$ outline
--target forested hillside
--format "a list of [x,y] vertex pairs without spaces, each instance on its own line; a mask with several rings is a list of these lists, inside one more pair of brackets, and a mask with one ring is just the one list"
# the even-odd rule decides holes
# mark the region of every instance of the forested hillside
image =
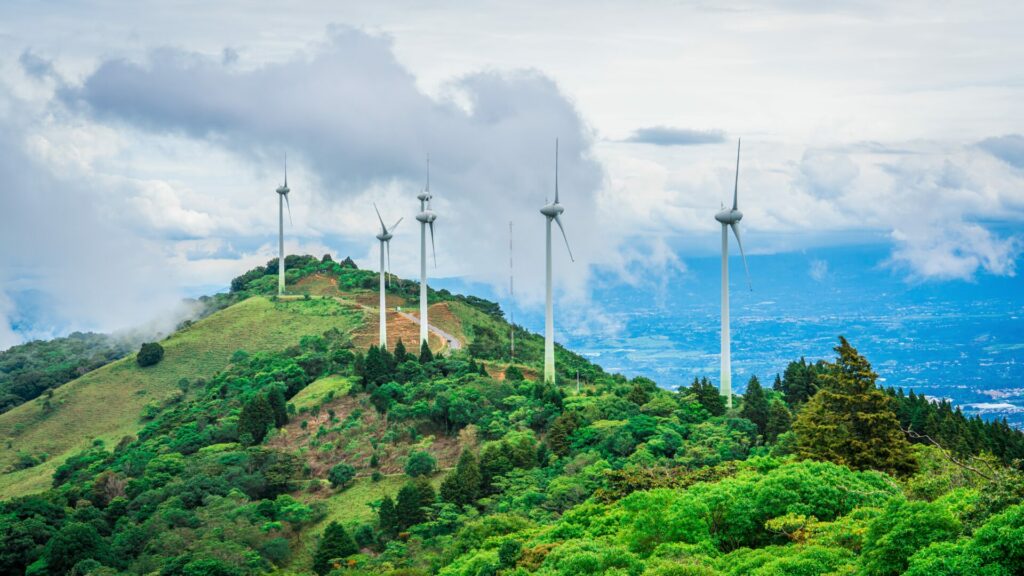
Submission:
[[[1002,423],[966,418],[956,409],[909,392],[880,389],[869,362],[847,340],[838,337],[833,361],[813,364],[795,360],[766,387],[754,377],[731,409],[706,377],[672,392],[645,378],[626,379],[558,347],[559,387],[533,379],[540,369],[542,339],[517,328],[515,360],[508,353],[509,327],[495,304],[476,298],[433,292],[432,314],[467,345],[460,349],[418,347],[404,341],[382,350],[365,337],[376,276],[328,258],[288,257],[288,280],[296,296],[274,298],[276,261],[237,278],[225,303],[238,302],[204,321],[213,322],[241,306],[261,306],[316,318],[279,347],[235,348],[220,367],[179,378],[179,392],[132,416],[132,432],[110,442],[101,437],[55,466],[46,490],[0,501],[0,572],[14,574],[157,574],[169,576],[276,574],[509,575],[738,575],[742,574],[1007,575],[1024,573],[1024,435]],[[395,304],[413,308],[419,290],[414,282],[395,280]],[[185,331],[214,337],[199,324]]]

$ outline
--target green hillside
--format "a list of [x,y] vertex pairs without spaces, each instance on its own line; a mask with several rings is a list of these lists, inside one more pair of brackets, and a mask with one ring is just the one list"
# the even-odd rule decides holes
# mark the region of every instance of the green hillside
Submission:
[[88,446],[96,439],[113,446],[124,436],[135,434],[141,426],[144,409],[150,406],[158,408],[181,396],[179,382],[184,379],[190,382],[209,377],[226,366],[236,349],[251,352],[283,349],[296,343],[301,336],[321,333],[329,329],[351,330],[362,321],[362,314],[327,300],[273,302],[263,297],[252,297],[199,321],[164,340],[165,358],[156,366],[141,368],[135,363],[134,355],[105,366],[58,388],[45,406],[42,401],[30,402],[0,416],[0,437],[6,440],[8,449],[0,452],[0,470],[5,470],[16,464],[19,454],[47,455],[45,464],[34,468],[0,475],[0,497],[8,497],[48,488],[50,473],[72,452]]
[[[275,260],[235,279],[230,299],[240,301],[165,339],[163,360],[143,369],[131,357],[98,369],[0,417],[0,431],[10,444],[0,482],[0,574],[215,576],[284,575],[519,576],[961,575],[1007,576],[1024,573],[1024,435],[1002,423],[966,417],[947,403],[879,387],[869,361],[841,337],[832,362],[791,362],[769,388],[753,378],[731,410],[707,378],[674,392],[659,388],[652,380],[611,374],[565,348],[557,348],[558,385],[538,382],[542,339],[506,322],[495,303],[438,291],[431,319],[466,344],[461,350],[379,348],[366,338],[373,274],[325,258],[289,257],[289,283],[300,296],[273,300]],[[402,301],[411,302],[416,284],[399,280]],[[516,329],[515,365],[507,344]]]

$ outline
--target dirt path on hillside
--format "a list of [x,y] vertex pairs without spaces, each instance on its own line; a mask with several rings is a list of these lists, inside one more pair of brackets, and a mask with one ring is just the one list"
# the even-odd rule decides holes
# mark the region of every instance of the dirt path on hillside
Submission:
[[[462,344],[457,338],[450,334],[431,324],[428,324],[428,330],[439,336],[446,341],[449,347],[453,350],[461,350]],[[420,321],[418,317],[406,312],[398,312],[399,315],[413,322],[418,326],[420,325]]]
[[[435,335],[439,337],[446,343],[448,348],[452,350],[460,350],[462,347],[462,342],[456,337],[432,324],[428,324],[428,330]],[[335,300],[343,304],[356,306],[367,311],[379,314],[379,307],[370,306],[357,301],[335,296]],[[418,317],[405,312],[395,311],[399,316],[414,323],[418,327],[420,323]]]

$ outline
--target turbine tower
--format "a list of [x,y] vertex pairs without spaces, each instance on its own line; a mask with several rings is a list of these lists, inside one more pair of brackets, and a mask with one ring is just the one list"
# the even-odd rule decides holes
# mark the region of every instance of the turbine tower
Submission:
[[544,206],[540,211],[546,218],[546,287],[545,332],[544,382],[553,384],[555,380],[553,304],[552,285],[552,221],[558,224],[564,238],[571,262],[574,260],[560,216],[565,211],[559,202],[558,179],[558,142],[556,138],[555,155],[555,197],[554,202]]
[[740,236],[739,223],[743,216],[742,212],[738,208],[738,177],[740,154],[740,143],[738,139],[736,170],[733,205],[731,209],[723,209],[715,215],[715,219],[722,224],[722,246],[721,339],[720,394],[726,396],[728,408],[732,408],[731,373],[731,354],[730,331],[728,255],[728,230],[731,226],[742,256],[749,288],[750,284],[749,272]]
[[278,274],[278,294],[283,296],[285,289],[285,261],[283,231],[283,217],[285,205],[287,204],[290,224],[292,223],[290,209],[290,204],[288,201],[288,195],[290,191],[287,182],[287,157],[285,157],[284,184],[275,190],[279,195],[279,251]]
[[427,161],[427,177],[425,190],[417,196],[420,202],[420,211],[415,218],[420,222],[421,240],[420,254],[421,258],[420,291],[420,344],[428,343],[428,297],[426,269],[426,229],[429,225],[434,264],[436,269],[436,251],[434,245],[434,222],[438,216],[431,210],[430,203],[432,196],[430,189],[429,155]]
[[[402,220],[401,218],[389,229],[385,224],[375,203],[374,207],[380,221],[381,227],[381,232],[375,236],[380,242],[380,300],[379,304],[380,320],[379,335],[381,348],[387,348],[386,308],[386,279],[390,269],[390,241],[393,236],[393,231]],[[385,254],[387,254],[387,267],[385,267]]]

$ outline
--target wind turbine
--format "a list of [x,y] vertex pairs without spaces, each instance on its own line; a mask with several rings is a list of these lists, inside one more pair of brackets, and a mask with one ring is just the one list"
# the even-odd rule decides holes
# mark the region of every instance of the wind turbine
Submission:
[[738,177],[740,154],[740,143],[738,139],[736,170],[733,205],[731,209],[723,209],[715,215],[715,219],[722,224],[722,245],[721,340],[720,394],[726,396],[728,408],[732,408],[731,375],[731,359],[728,266],[728,230],[731,226],[742,256],[748,284],[751,289],[749,272],[740,236],[739,223],[743,216],[742,212],[738,208]]
[[287,157],[285,157],[284,184],[275,190],[279,195],[279,251],[278,274],[278,294],[283,296],[285,289],[285,261],[283,231],[283,216],[285,204],[287,204],[290,224],[292,223],[290,209],[290,204],[288,201],[288,195],[290,192],[287,182]]
[[431,244],[434,260],[434,264],[436,269],[436,251],[434,245],[434,222],[438,216],[431,210],[430,203],[432,196],[430,190],[429,167],[429,156],[427,162],[427,178],[425,190],[417,196],[420,202],[420,211],[415,218],[420,222],[421,236],[421,248],[420,252],[421,260],[420,291],[420,344],[428,343],[428,298],[426,268],[426,227],[430,227]]
[[574,260],[560,216],[565,211],[559,202],[558,179],[558,142],[556,138],[555,155],[555,197],[554,202],[544,206],[540,211],[546,218],[546,283],[545,336],[544,383],[555,383],[554,346],[553,304],[552,291],[552,225],[552,221],[558,224],[564,238],[571,262]]
[[[381,227],[381,232],[375,236],[380,242],[380,301],[379,305],[380,317],[380,324],[379,335],[381,347],[386,348],[387,344],[386,313],[386,278],[390,270],[390,241],[393,236],[393,231],[402,220],[400,217],[390,229],[385,224],[375,203],[374,207],[380,221]],[[387,254],[387,269],[385,266],[385,254]]]

